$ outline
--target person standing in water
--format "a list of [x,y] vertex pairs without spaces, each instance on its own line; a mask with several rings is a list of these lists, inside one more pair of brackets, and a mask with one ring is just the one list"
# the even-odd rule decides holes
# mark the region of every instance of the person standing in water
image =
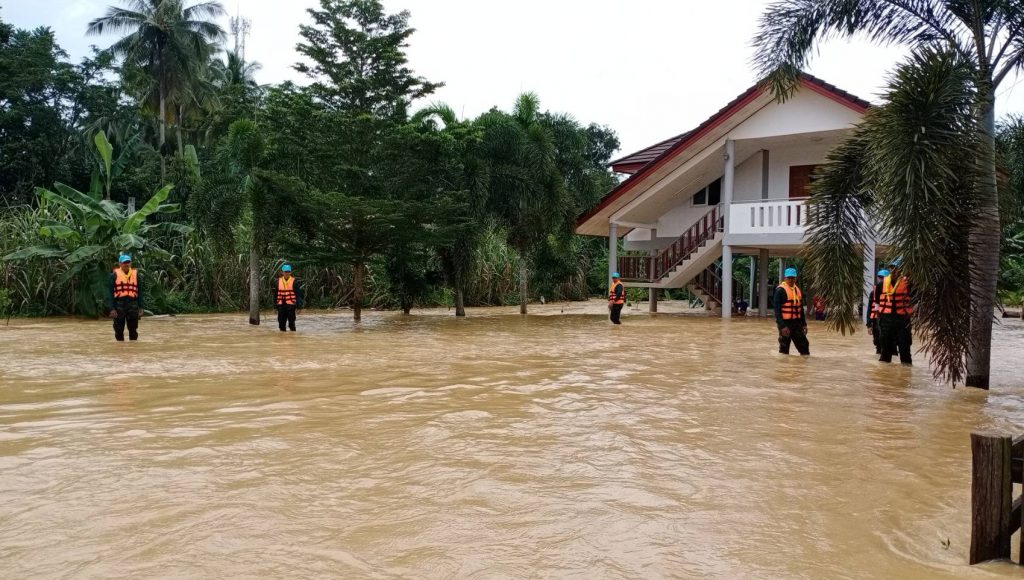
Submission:
[[879,324],[881,349],[880,362],[891,363],[893,354],[898,352],[901,364],[912,365],[912,337],[911,316],[913,312],[909,279],[901,273],[901,259],[897,259],[891,266],[891,272],[875,290],[879,294],[880,309]]
[[274,303],[278,313],[278,322],[280,331],[296,331],[296,310],[303,306],[303,295],[301,286],[296,278],[292,276],[292,265],[286,264],[281,267],[281,274],[274,288]]
[[612,323],[617,325],[621,324],[620,319],[621,311],[626,301],[625,290],[620,278],[619,272],[612,273],[612,284],[609,293],[608,307],[610,312],[610,319]]
[[785,271],[785,279],[778,287],[774,295],[775,313],[776,322],[779,330],[779,352],[783,354],[790,354],[790,344],[795,344],[801,356],[810,356],[809,343],[806,336],[807,328],[802,290],[796,285],[797,269],[788,267]]
[[124,341],[124,332],[126,325],[129,333],[129,340],[134,341],[138,339],[138,326],[139,320],[143,315],[143,298],[141,277],[137,270],[132,267],[132,257],[127,254],[121,254],[119,258],[119,266],[115,268],[109,278],[108,307],[109,315],[113,320],[113,327],[116,341]]
[[882,269],[877,273],[876,284],[869,296],[869,309],[867,326],[872,336],[874,345],[876,350],[876,354],[881,354],[881,350],[880,331],[878,322],[880,307],[881,286],[884,280],[890,273],[888,269]]

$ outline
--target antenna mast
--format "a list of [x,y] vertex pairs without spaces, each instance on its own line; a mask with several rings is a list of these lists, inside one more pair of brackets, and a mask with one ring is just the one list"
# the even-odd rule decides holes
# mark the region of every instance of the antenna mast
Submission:
[[245,63],[246,39],[250,35],[252,26],[250,18],[241,17],[236,7],[236,16],[230,19],[230,29],[234,39],[234,51]]

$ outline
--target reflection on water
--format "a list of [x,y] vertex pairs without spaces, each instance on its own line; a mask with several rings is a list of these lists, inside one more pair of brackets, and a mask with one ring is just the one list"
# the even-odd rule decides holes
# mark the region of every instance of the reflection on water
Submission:
[[880,366],[867,336],[839,337],[812,326],[812,359],[779,357],[770,321],[634,315],[614,329],[600,316],[414,316],[374,314],[357,328],[343,315],[306,315],[295,335],[247,325],[244,315],[144,319],[140,344],[116,344],[106,323],[28,320],[0,329],[0,523],[1,577],[235,577],[242,576],[589,577],[986,577],[1018,574],[1009,564],[965,567],[969,540],[969,431],[976,429],[1024,430],[1019,355],[1024,325],[1010,320],[997,330],[994,388],[990,393],[933,385],[926,367]]

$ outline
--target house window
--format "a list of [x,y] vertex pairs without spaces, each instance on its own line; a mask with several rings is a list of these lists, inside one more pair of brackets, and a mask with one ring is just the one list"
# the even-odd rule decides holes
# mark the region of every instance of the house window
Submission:
[[718,205],[721,200],[721,177],[710,184],[702,188],[695,193],[692,198],[692,205],[697,206]]
[[818,166],[816,165],[799,165],[790,167],[789,186],[789,198],[805,198],[811,196],[810,186],[815,180],[814,173]]

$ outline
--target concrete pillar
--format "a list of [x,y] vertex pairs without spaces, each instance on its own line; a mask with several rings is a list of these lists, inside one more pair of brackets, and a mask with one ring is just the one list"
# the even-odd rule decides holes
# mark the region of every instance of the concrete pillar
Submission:
[[750,267],[749,276],[749,288],[747,300],[750,308],[753,308],[753,301],[755,284],[756,266],[756,257],[752,255],[748,258],[750,259],[749,269]]
[[870,311],[870,307],[869,296],[875,285],[875,279],[876,275],[875,268],[876,247],[874,239],[872,238],[865,243],[863,250],[864,278],[863,305],[863,321],[866,325]]
[[[730,210],[733,199],[734,189],[735,154],[735,141],[730,139],[725,142],[725,155],[721,197],[725,236],[725,242],[728,242],[730,223]],[[732,269],[733,264],[732,249],[727,243],[723,243],[722,268],[722,318],[731,318],[733,299],[732,284],[733,280]]]
[[768,284],[768,272],[770,261],[769,252],[766,248],[759,251],[759,265],[758,269],[759,279],[759,287],[758,304],[759,316],[767,316],[767,311],[769,291]]
[[608,274],[609,288],[611,284],[612,273],[617,272],[617,245],[618,237],[617,233],[618,227],[616,223],[610,223],[609,232],[609,255]]
[[778,264],[778,281],[781,282],[784,278],[784,272],[786,267],[784,258],[780,258]]
[[735,148],[735,141],[731,140],[727,140],[725,144],[725,152],[724,169],[721,192],[721,204],[724,223],[724,231],[727,238],[729,231],[730,208],[734,197]]
[[722,281],[722,317],[727,319],[731,318],[731,314],[733,302],[732,288],[733,280],[732,272],[733,262],[732,250],[731,246],[723,245],[722,266],[722,273],[721,277]]
[[[649,290],[649,313],[655,313],[658,311],[658,289],[651,287]],[[652,275],[652,281],[658,250],[653,248],[650,252],[650,271]],[[657,229],[651,229],[651,238],[652,242],[656,242],[657,234]]]

